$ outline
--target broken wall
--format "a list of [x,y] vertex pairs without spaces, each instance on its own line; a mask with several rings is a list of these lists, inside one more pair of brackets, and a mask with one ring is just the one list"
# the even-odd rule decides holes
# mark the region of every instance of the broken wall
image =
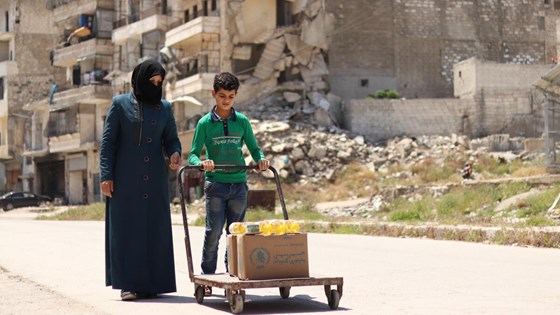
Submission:
[[356,133],[366,136],[373,141],[384,140],[399,136],[446,135],[453,133],[465,135],[474,138],[495,134],[508,134],[512,136],[533,137],[540,137],[543,131],[542,110],[542,101],[536,100],[530,89],[483,88],[474,98],[452,99],[377,100],[369,98],[349,101],[344,108],[344,128]]
[[380,100],[367,98],[352,100],[344,106],[344,127],[351,131],[365,136],[373,141],[384,140],[398,136],[410,136],[464,134],[468,132],[473,122],[462,117],[474,117],[475,105],[474,100],[458,99],[426,99],[404,100]]
[[508,134],[514,137],[541,137],[543,132],[544,124],[542,116],[542,102],[536,100],[529,88],[525,89],[510,89],[486,87],[473,98],[476,105],[473,133],[468,136],[475,137],[481,137],[493,134]]
[[471,97],[478,93],[483,89],[487,90],[492,89],[503,89],[529,91],[531,87],[541,76],[552,68],[552,65],[537,65],[507,64],[492,62],[484,62],[475,58],[470,58],[454,65],[454,96],[463,98],[466,97]]
[[[230,1],[222,4],[224,14],[223,29],[225,33],[221,38],[222,71],[230,71],[242,67],[244,71],[238,74],[241,84],[236,106],[241,109],[249,107],[275,93],[288,91],[302,93],[321,91],[325,97],[329,89],[326,52],[330,44],[330,35],[334,26],[334,16],[324,10],[323,2],[319,0],[297,1],[288,6],[281,5],[275,1],[263,1],[248,0],[244,1]],[[282,22],[290,25],[278,25],[280,21],[276,19],[279,8],[291,8],[291,19]],[[311,101],[303,98],[298,106]],[[288,82],[306,83],[284,85]]]

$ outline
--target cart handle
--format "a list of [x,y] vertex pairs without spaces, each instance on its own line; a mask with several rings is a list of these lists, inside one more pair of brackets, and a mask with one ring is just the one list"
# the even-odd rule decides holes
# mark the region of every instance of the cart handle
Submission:
[[[185,237],[185,243],[187,254],[187,259],[189,275],[191,282],[194,282],[194,276],[189,232],[187,216],[187,209],[184,195],[183,174],[186,170],[191,171],[205,171],[198,165],[188,165],[180,168],[177,178],[179,188],[181,208]],[[284,220],[289,220],[288,216],[277,170],[270,165],[267,169],[273,172],[277,190],[283,214]],[[259,170],[258,165],[241,166],[231,165],[216,165],[214,170]]]

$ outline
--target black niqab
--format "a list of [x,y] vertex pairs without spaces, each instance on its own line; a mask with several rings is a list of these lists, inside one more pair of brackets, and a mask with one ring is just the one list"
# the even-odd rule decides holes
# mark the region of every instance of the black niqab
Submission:
[[153,59],[149,59],[137,65],[132,73],[131,84],[133,88],[133,92],[137,100],[141,103],[151,105],[159,104],[162,97],[162,84],[155,86],[149,79],[159,74],[164,80],[166,73],[161,64]]

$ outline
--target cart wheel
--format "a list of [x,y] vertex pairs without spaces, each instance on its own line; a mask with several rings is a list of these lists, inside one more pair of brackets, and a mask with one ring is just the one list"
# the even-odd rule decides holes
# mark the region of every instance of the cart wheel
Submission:
[[243,305],[244,303],[243,298],[241,294],[236,294],[232,296],[232,301],[230,304],[230,308],[232,313],[235,314],[241,313],[243,310]]
[[338,308],[339,303],[340,299],[340,295],[338,291],[336,290],[331,290],[330,292],[330,296],[328,299],[328,304],[330,308],[334,310]]
[[202,304],[204,299],[205,294],[204,290],[204,286],[200,286],[198,284],[195,288],[195,297],[196,301],[198,304]]
[[279,287],[280,294],[283,299],[287,299],[289,297],[290,293],[290,291],[291,287]]

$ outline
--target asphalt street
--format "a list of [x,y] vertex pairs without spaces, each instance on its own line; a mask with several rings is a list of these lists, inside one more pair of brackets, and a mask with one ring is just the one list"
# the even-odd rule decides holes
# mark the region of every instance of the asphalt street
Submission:
[[[526,248],[421,239],[404,239],[351,235],[309,234],[309,259],[311,276],[339,276],[344,278],[344,292],[337,310],[330,310],[322,286],[293,287],[289,299],[281,299],[277,288],[248,290],[243,314],[306,314],[310,313],[385,314],[560,314],[560,290],[558,290],[560,253],[559,249]],[[120,301],[119,292],[104,286],[104,222],[41,221],[25,219],[3,219],[0,214],[0,266],[12,274],[42,286],[96,312],[111,314],[222,314],[231,312],[221,292],[214,292],[215,296],[205,298],[203,304],[197,304],[193,296],[193,286],[188,276],[182,226],[173,226],[178,292],[154,299],[131,302]],[[199,262],[202,246],[203,228],[191,228],[195,273],[200,273]],[[9,309],[0,309],[1,314],[15,313]],[[224,267],[220,266],[218,272],[224,272]],[[224,257],[222,245],[220,257]]]

